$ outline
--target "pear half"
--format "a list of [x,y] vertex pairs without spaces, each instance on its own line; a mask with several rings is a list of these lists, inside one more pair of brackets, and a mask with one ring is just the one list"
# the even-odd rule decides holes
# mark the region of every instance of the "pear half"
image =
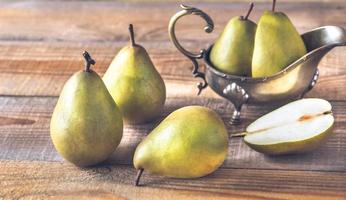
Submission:
[[318,147],[332,132],[332,128],[334,123],[334,118],[332,114],[332,106],[328,101],[316,98],[307,98],[292,102],[273,111],[261,117],[249,125],[246,130],[246,134],[244,140],[246,144],[255,150],[262,153],[275,155],[280,154],[288,154],[301,153],[311,151]]

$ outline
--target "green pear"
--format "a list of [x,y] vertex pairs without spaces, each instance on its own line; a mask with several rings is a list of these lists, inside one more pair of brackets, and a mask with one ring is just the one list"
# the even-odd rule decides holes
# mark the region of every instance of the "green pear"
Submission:
[[210,60],[214,67],[223,72],[229,74],[241,76],[251,76],[251,69],[252,57],[254,48],[254,44],[256,29],[256,24],[250,20],[247,19],[253,7],[253,3],[251,3],[250,8],[246,16],[235,17],[230,20],[226,26],[224,30],[216,41],[211,51],[210,56]]
[[143,170],[150,173],[179,178],[192,178],[201,177],[209,174],[216,170],[223,162],[227,156],[228,146],[228,134],[225,126],[221,118],[213,111],[205,107],[197,106],[188,106],[179,109],[173,112],[158,125],[136,148],[133,160],[135,168],[139,170],[139,174],[136,181],[136,185],[138,185],[139,178]]
[[135,43],[133,30],[133,26],[131,24],[129,28],[130,34],[131,44],[122,48],[113,60],[103,78],[104,82],[116,103],[119,107],[123,115],[125,121],[132,124],[148,122],[158,116],[162,112],[166,97],[166,91],[164,82],[160,75],[155,68],[145,48]]
[[68,80],[64,86],[55,108],[51,119],[50,128],[51,139],[58,153],[67,160],[78,166],[88,166],[97,164],[107,159],[117,147],[122,137],[123,129],[123,123],[120,111],[108,91],[101,78],[97,73],[90,69],[90,65],[95,63],[87,52],[82,53],[87,63],[84,71],[80,71],[76,73]]
[[326,138],[332,133],[332,129],[334,122],[334,118],[332,114],[332,105],[327,101],[322,99],[312,98],[307,98],[292,102],[273,111],[263,116],[252,123],[247,127],[244,139],[245,143],[255,150],[262,153],[274,155],[283,154],[289,154],[302,153],[314,150],[326,141]]
[[301,37],[288,17],[284,13],[280,12],[275,12],[275,0],[273,0],[273,4],[272,11],[265,11],[261,17],[259,21],[256,33],[255,40],[255,44],[252,62],[252,77],[262,77],[271,76],[279,72],[307,53],[305,45]]

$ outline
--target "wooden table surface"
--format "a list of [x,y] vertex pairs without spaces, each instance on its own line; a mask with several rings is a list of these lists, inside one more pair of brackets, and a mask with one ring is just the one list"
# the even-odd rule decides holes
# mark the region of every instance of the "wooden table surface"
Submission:
[[[176,50],[168,38],[167,27],[170,17],[179,10],[178,3],[127,3],[116,1],[0,1],[0,199],[82,199],[86,198],[107,199],[265,199],[346,199],[346,47],[335,48],[323,58],[319,66],[320,78],[317,85],[307,96],[325,98],[332,103],[336,122],[333,135],[321,148],[309,154],[274,157],[265,156],[252,150],[243,143],[241,138],[230,138],[228,157],[221,168],[211,175],[202,178],[182,180],[144,174],[141,180],[142,186],[137,188],[132,185],[136,172],[132,165],[132,158],[135,147],[156,124],[175,109],[188,105],[202,105],[212,108],[222,116],[226,123],[229,119],[233,109],[231,104],[219,97],[209,88],[203,92],[201,96],[196,96],[196,80],[191,75],[192,64]],[[103,74],[117,51],[128,42],[127,25],[132,22],[135,26],[137,42],[146,47],[156,67],[163,77],[167,88],[167,100],[164,113],[158,120],[150,124],[131,126],[125,126],[124,136],[120,145],[112,157],[105,163],[96,167],[81,169],[65,161],[58,155],[51,142],[49,132],[49,124],[52,112],[63,84],[73,73],[83,68],[82,50],[88,50],[97,62],[95,69],[98,73]],[[216,25],[215,30],[212,34],[207,34],[202,31],[203,22],[198,17],[188,17],[178,25],[178,36],[187,48],[194,50],[207,47],[218,35],[231,16],[243,14],[249,2],[199,3],[189,3],[205,11],[213,18]],[[346,27],[346,1],[321,1],[302,2],[290,1],[280,2],[276,8],[287,13],[300,33],[324,25],[336,25]],[[245,126],[258,117],[274,108],[270,106],[245,106],[243,110],[243,124],[239,126],[228,126],[229,134],[244,130]],[[257,21],[263,10],[270,8],[270,1],[257,3],[252,18]]]

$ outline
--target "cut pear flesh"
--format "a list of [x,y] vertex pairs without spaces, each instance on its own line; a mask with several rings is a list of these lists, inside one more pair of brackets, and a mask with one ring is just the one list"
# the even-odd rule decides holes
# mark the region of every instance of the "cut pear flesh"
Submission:
[[246,135],[244,138],[245,143],[249,145],[252,148],[260,152],[270,154],[283,154],[304,152],[313,150],[320,145],[331,132],[334,122],[334,118],[331,111],[333,106],[327,101],[322,99],[312,98],[307,98],[292,102],[273,111],[261,117],[247,127],[246,131]]
[[292,142],[304,140],[314,137],[324,132],[330,128],[333,124],[334,120],[332,115],[328,114],[329,115],[323,115],[315,117],[302,121],[277,127],[266,129],[256,132],[248,134],[245,138],[247,142],[259,145],[267,145],[280,143],[287,142]]

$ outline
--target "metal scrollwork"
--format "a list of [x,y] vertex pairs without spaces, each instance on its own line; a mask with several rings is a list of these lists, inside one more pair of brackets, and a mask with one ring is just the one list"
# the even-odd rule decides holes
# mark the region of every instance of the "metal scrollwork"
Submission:
[[240,86],[238,85],[234,82],[229,84],[224,88],[223,93],[226,95],[230,95],[235,96],[238,98],[236,99],[241,99],[243,102],[248,100],[249,96],[245,90]]
[[245,90],[245,89],[240,86],[234,82],[233,82],[229,84],[223,89],[223,93],[226,97],[227,95],[227,99],[233,99],[231,100],[235,108],[235,109],[232,116],[230,120],[230,124],[239,124],[240,122],[240,113],[242,105],[247,102],[250,96],[249,95]]
[[211,18],[205,13],[201,10],[196,8],[184,5],[181,5],[182,11],[180,11],[173,16],[170,20],[168,29],[170,38],[173,43],[180,52],[191,60],[193,64],[193,69],[192,73],[194,77],[200,78],[204,81],[199,83],[198,82],[197,88],[198,86],[198,95],[200,94],[203,89],[207,87],[208,84],[207,84],[204,73],[199,71],[199,65],[197,61],[197,59],[202,59],[206,51],[205,49],[201,49],[199,53],[198,54],[190,52],[183,48],[178,41],[175,34],[175,25],[178,20],[182,17],[188,15],[197,15],[204,19],[206,22],[206,26],[204,27],[204,31],[208,33],[212,32],[214,28],[214,24]]

